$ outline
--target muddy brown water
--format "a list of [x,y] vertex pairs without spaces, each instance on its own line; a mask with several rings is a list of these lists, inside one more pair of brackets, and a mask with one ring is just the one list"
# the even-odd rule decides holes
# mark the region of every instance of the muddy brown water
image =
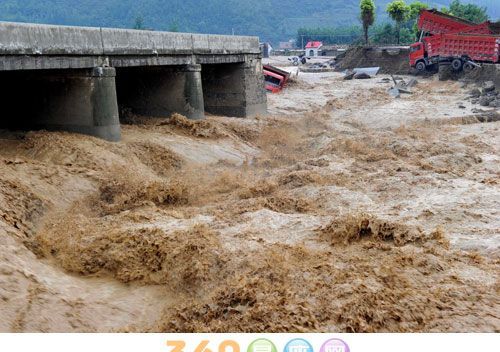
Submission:
[[[476,331],[500,331],[499,267],[500,200],[498,143],[499,122],[482,123],[458,122],[466,114],[454,106],[466,92],[449,82],[421,81],[413,95],[396,101],[385,94],[385,85],[375,82],[343,82],[339,74],[301,74],[298,83],[281,94],[269,96],[271,116],[248,119],[234,119],[212,116],[202,122],[191,122],[178,115],[171,119],[146,119],[135,116],[123,129],[123,142],[111,144],[91,137],[62,133],[33,132],[22,134],[3,131],[0,140],[0,306],[2,331],[78,332],[83,331],[204,331],[230,332],[318,331],[365,332]],[[420,108],[418,119],[407,111]]]

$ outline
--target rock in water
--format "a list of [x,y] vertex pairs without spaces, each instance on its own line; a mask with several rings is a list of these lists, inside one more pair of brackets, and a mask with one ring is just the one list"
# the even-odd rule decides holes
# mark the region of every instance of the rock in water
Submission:
[[364,72],[360,72],[356,73],[353,77],[355,79],[370,79],[371,77],[371,76]]

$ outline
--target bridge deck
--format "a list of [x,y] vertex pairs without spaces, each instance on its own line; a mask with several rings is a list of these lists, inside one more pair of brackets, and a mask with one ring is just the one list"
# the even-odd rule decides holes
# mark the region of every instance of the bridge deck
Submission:
[[225,63],[244,62],[247,55],[255,56],[260,54],[258,37],[162,32],[106,28],[78,27],[0,22],[0,70],[87,68],[105,65],[120,67],[135,66],[179,65],[201,63]]

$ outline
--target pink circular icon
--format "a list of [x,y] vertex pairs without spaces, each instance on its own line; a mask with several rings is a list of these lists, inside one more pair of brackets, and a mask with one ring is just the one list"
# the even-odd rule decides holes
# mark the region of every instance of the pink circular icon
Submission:
[[320,349],[320,352],[350,352],[348,345],[342,340],[337,338],[333,338],[328,340],[324,343],[323,344]]

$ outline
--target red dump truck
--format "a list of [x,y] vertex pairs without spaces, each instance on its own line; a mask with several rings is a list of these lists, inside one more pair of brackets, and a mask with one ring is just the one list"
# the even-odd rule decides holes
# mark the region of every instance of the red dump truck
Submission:
[[441,63],[451,64],[452,68],[457,71],[463,68],[472,69],[479,62],[499,63],[500,27],[498,23],[485,22],[480,24],[476,24],[433,10],[423,10],[419,16],[418,27],[422,32],[421,41],[410,46],[410,66],[420,71],[424,71],[430,66]]
[[462,32],[481,34],[492,34],[492,28],[495,24],[488,21],[478,24],[453,16],[438,11],[434,9],[432,10],[422,10],[419,16],[417,25],[419,30],[429,35],[449,33],[457,33]]
[[285,86],[290,76],[290,73],[273,66],[269,65],[263,65],[263,71],[265,82],[265,86],[266,90],[273,93],[277,93],[281,91]]

